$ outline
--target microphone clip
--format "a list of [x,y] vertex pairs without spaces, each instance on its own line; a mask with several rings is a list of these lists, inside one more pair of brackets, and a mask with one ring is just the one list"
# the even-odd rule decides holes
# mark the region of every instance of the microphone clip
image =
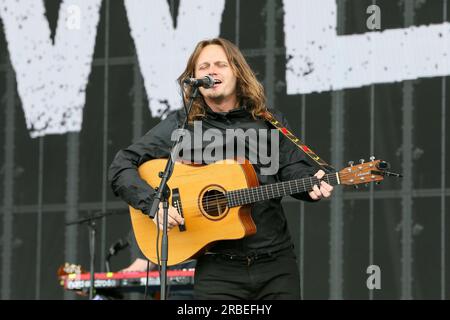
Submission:
[[193,87],[202,87],[207,89],[210,88],[215,87],[213,86],[217,83],[215,79],[211,76],[208,75],[203,78],[199,79],[195,78],[187,78],[183,80],[183,83],[189,85]]

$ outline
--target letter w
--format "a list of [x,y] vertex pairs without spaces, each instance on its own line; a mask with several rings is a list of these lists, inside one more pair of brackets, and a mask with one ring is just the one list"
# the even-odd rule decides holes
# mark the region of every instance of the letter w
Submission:
[[54,44],[51,41],[49,24],[45,16],[45,8],[42,0],[0,0],[0,17],[3,21],[11,63],[16,75],[18,90],[25,116],[27,127],[32,138],[49,134],[60,134],[72,131],[80,131],[82,122],[82,113],[85,102],[85,91],[91,69],[101,0],[65,0],[61,3]]

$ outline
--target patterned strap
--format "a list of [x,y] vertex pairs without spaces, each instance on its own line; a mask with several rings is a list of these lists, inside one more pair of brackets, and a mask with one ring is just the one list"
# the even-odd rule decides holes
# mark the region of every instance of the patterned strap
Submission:
[[323,160],[308,147],[304,144],[293,134],[286,128],[282,124],[282,123],[275,119],[275,118],[268,110],[264,114],[264,118],[283,134],[285,136],[302,150],[306,154],[323,170],[327,173],[336,172],[334,168]]

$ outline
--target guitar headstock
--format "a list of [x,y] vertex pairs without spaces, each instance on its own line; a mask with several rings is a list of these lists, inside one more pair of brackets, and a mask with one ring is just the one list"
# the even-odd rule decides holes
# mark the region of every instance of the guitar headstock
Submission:
[[362,158],[357,165],[352,161],[349,162],[349,166],[339,171],[339,176],[340,184],[347,185],[354,185],[356,189],[359,184],[367,184],[372,182],[376,182],[378,184],[383,180],[385,176],[393,176],[402,177],[402,175],[394,173],[388,171],[390,168],[390,164],[383,160],[375,160],[375,157],[370,157],[371,162],[366,162]]

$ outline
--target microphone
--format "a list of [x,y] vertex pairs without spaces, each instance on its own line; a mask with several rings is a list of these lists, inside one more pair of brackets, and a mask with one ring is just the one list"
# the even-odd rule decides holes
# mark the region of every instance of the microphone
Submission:
[[108,253],[105,260],[105,265],[108,273],[109,271],[110,273],[110,262],[109,262],[112,256],[114,256],[120,251],[124,249],[130,245],[130,244],[127,240],[119,239],[109,248]]
[[184,79],[184,83],[194,87],[198,87],[211,88],[215,85],[216,82],[215,82],[214,78],[208,75],[201,79],[192,78],[188,78]]
[[113,256],[117,254],[117,252],[118,252],[124,249],[129,246],[129,242],[127,240],[119,239],[109,248],[109,252],[108,254],[109,256]]

